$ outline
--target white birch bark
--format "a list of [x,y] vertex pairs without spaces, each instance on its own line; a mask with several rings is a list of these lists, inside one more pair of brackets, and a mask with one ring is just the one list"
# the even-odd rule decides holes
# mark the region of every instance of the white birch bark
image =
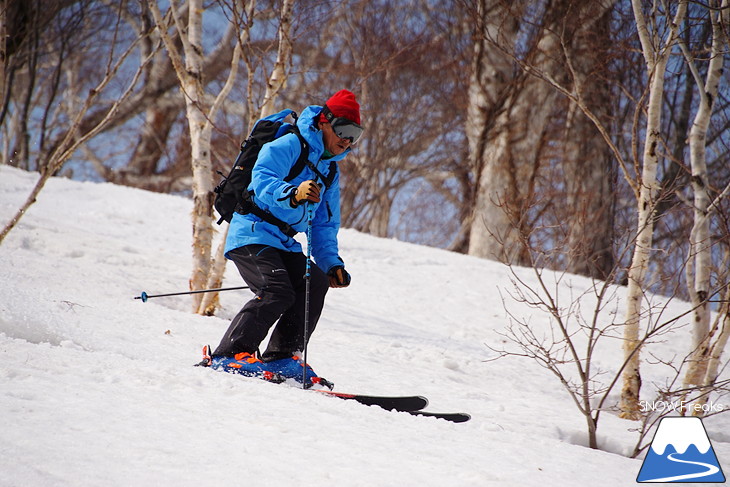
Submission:
[[[707,362],[702,383],[699,389],[700,395],[696,402],[700,405],[706,404],[719,374],[722,354],[725,349],[730,338],[730,285],[727,281],[730,267],[730,249],[725,248],[724,258],[718,267],[725,272],[720,272],[719,281],[726,283],[721,300],[721,305],[716,323],[709,332],[707,341],[709,349],[706,360]],[[707,214],[703,218],[708,218],[720,210],[722,202],[730,195],[730,184],[710,203]],[[723,23],[727,24],[727,11],[723,16]],[[692,414],[701,415],[702,411],[695,409]],[[719,329],[720,332],[714,342],[711,341]]]
[[[291,38],[292,12],[294,0],[285,0],[280,10],[279,43],[276,61],[268,81],[263,103],[259,113],[259,119],[275,113],[275,104],[279,94],[286,84],[291,59],[292,47]],[[224,254],[225,244],[229,227],[227,225],[212,262],[206,287],[215,289],[221,287],[226,266],[226,259]],[[219,293],[204,293],[199,306],[198,314],[213,315],[218,302]],[[240,57],[240,49],[243,43],[248,41],[248,35],[251,25],[249,24],[237,46],[231,69],[232,74],[236,68]],[[253,15],[255,1],[250,1],[246,8],[250,19]],[[223,88],[226,93],[230,88]],[[229,83],[233,81],[229,75]]]
[[623,382],[620,406],[622,419],[639,419],[639,397],[641,384],[640,367],[640,345],[639,330],[642,317],[642,301],[646,274],[651,254],[653,239],[653,223],[656,199],[658,192],[657,170],[659,157],[658,149],[661,138],[661,112],[664,87],[664,77],[669,56],[673,47],[676,43],[677,31],[684,18],[687,8],[687,0],[680,1],[666,37],[662,44],[658,46],[653,45],[646,19],[643,13],[641,0],[632,0],[632,6],[649,78],[649,96],[640,182],[635,246],[628,274],[627,307],[625,318],[624,341],[624,351],[625,367],[622,376]]
[[[469,239],[469,254],[513,264],[524,265],[529,263],[523,237],[532,231],[526,227],[524,216],[533,201],[535,180],[541,169],[541,158],[549,142],[547,132],[556,102],[561,92],[542,76],[559,77],[564,85],[566,74],[560,55],[577,54],[572,75],[581,79],[594,72],[596,62],[583,46],[569,46],[571,42],[580,43],[586,33],[595,29],[610,5],[590,8],[573,6],[570,2],[559,2],[553,7],[562,11],[575,10],[574,15],[581,21],[560,19],[554,14],[548,15],[535,52],[523,59],[513,53],[521,27],[502,4],[483,0],[479,5],[477,31],[470,92],[467,128],[471,160],[477,183]],[[601,223],[611,219],[599,217],[606,201],[600,197],[611,189],[605,172],[606,160],[598,155],[609,153],[596,132],[594,136],[564,142],[569,207],[577,214],[571,225],[570,255],[575,257],[572,269],[589,274],[595,271],[598,263],[608,247],[600,235],[610,233],[599,229]],[[572,117],[572,129],[578,123],[590,133],[592,129],[590,122],[580,117]],[[524,78],[513,76],[515,62],[522,64]],[[587,90],[595,103],[597,86]],[[577,92],[583,84],[579,79],[574,79]],[[562,37],[561,31],[570,31],[569,35]]]
[[[204,288],[210,262],[210,250],[212,238],[212,187],[209,134],[206,145],[205,136],[206,118],[203,111],[205,101],[202,80],[202,0],[188,0],[188,22],[186,26],[179,17],[177,2],[171,0],[169,12],[179,36],[183,52],[179,52],[177,47],[167,32],[167,24],[163,19],[156,0],[147,1],[176,72],[185,99],[191,144],[192,187],[193,195],[192,228],[193,232],[192,243],[192,273],[189,284],[191,290],[199,290]],[[193,312],[197,312],[202,297],[198,294],[193,296]]]
[[[211,262],[205,287],[207,289],[216,289],[222,287],[222,283],[227,261],[224,254],[225,246],[228,230],[227,224],[216,252]],[[237,75],[238,65],[241,55],[241,43],[237,43],[232,59],[230,72],[226,83],[217,97],[211,110],[211,116],[215,113],[225,99],[232,88]],[[198,314],[211,316],[215,313],[219,300],[219,292],[213,293],[203,293],[197,311]]]
[[292,11],[294,0],[284,0],[280,13],[280,24],[278,33],[279,41],[277,53],[277,58],[271,74],[268,80],[265,94],[260,113],[260,119],[275,113],[275,103],[279,93],[284,88],[288,75],[288,69],[291,62],[292,45],[291,40]]
[[[203,63],[202,26],[203,4],[202,0],[188,0],[188,23],[186,32],[180,22],[176,21],[177,27],[181,35],[185,56],[185,76],[180,80],[185,93],[186,107],[191,144],[192,185],[193,199],[192,222],[192,274],[190,280],[190,290],[205,289],[211,261],[211,249],[213,234],[212,223],[213,215],[212,210],[213,194],[212,165],[210,155],[210,145],[211,127],[206,117],[206,109],[202,67]],[[202,294],[193,295],[193,312],[199,311]]]
[[[710,349],[703,384],[702,392],[704,393],[698,403],[703,404],[707,403],[709,388],[713,386],[719,374],[722,354],[730,340],[730,285],[726,284],[723,299],[723,304],[720,309],[720,332]],[[722,42],[717,43],[718,49],[718,55],[722,55],[722,49],[728,44],[728,40],[725,27],[730,24],[730,12],[728,8],[730,4],[729,0],[723,0],[720,11],[720,21],[718,34],[722,37]],[[721,200],[725,198],[730,191],[730,184],[722,193],[716,197],[710,206],[710,213],[719,210]],[[730,250],[726,249],[724,263],[725,261],[725,269],[730,261]],[[713,37],[713,49],[715,45]]]
[[[519,237],[506,210],[517,201],[521,177],[516,174],[517,158],[522,162],[530,157],[525,153],[521,153],[512,144],[519,139],[534,149],[537,145],[520,137],[530,117],[522,111],[548,103],[543,100],[529,100],[525,89],[521,94],[509,89],[512,79],[512,60],[493,46],[493,42],[501,42],[507,45],[514,45],[519,26],[513,19],[498,25],[500,15],[495,15],[496,3],[488,0],[480,0],[478,4],[477,31],[469,92],[469,103],[466,128],[470,152],[470,160],[477,179],[477,185],[469,239],[468,254],[516,264],[519,259]],[[535,135],[533,129],[525,132]],[[538,121],[534,126],[541,127]]]
[[[730,303],[730,286],[725,289],[724,302],[719,320],[719,324],[720,332],[715,341],[709,349],[705,374],[700,391],[702,396],[695,402],[701,406],[706,404],[709,399],[709,394],[716,380],[719,375],[721,363],[721,356],[730,338]],[[701,415],[702,408],[694,408],[695,415]]]
[[[185,99],[191,144],[192,187],[193,195],[192,228],[192,273],[190,279],[190,290],[204,290],[210,273],[211,261],[211,249],[213,237],[213,175],[210,148],[211,144],[212,122],[218,109],[227,96],[236,77],[238,61],[240,54],[240,44],[234,50],[231,72],[226,83],[212,105],[208,106],[204,89],[203,72],[202,22],[204,10],[202,0],[188,0],[187,25],[179,18],[177,3],[171,0],[169,12],[182,45],[182,54],[167,32],[167,25],[155,0],[147,1],[176,72]],[[198,313],[206,312],[205,307],[201,307],[203,295],[195,294],[192,301],[192,311]]]
[[721,24],[721,14],[728,6],[728,0],[723,0],[719,11],[711,12],[713,36],[710,62],[704,84],[687,47],[683,45],[683,52],[697,82],[700,99],[699,107],[689,134],[690,157],[694,198],[694,223],[690,236],[690,249],[687,270],[687,284],[689,288],[693,313],[692,351],[683,384],[685,389],[692,385],[700,385],[704,382],[710,351],[710,331],[711,311],[708,303],[712,262],[709,208],[711,201],[706,160],[706,137],[722,73],[724,61],[725,36]]

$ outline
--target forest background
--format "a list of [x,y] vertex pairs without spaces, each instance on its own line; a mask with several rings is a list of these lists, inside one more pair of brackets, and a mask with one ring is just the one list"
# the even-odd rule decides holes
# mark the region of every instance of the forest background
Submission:
[[[366,133],[342,167],[342,225],[371,234],[444,248],[538,270],[546,268],[589,276],[601,282],[628,286],[628,306],[616,325],[625,340],[623,410],[626,417],[637,416],[640,349],[665,325],[653,319],[645,298],[648,291],[689,301],[692,329],[684,387],[713,385],[730,330],[729,295],[730,251],[728,129],[730,118],[727,0],[685,1],[618,1],[378,0],[374,1],[92,0],[2,0],[0,7],[0,163],[40,173],[38,185],[0,235],[0,243],[32,205],[49,176],[95,180],[190,196],[193,200],[191,289],[219,286],[225,261],[212,245],[216,229],[212,203],[219,172],[227,173],[254,121],[275,110],[321,104],[335,91],[345,87],[358,94]],[[557,367],[562,359],[543,353],[538,342],[524,335],[514,340],[544,358],[543,365]],[[215,295],[193,300],[194,312],[215,313]],[[563,311],[546,294],[540,301],[558,319]],[[560,339],[570,344],[570,331]],[[586,361],[574,355],[576,366]]]

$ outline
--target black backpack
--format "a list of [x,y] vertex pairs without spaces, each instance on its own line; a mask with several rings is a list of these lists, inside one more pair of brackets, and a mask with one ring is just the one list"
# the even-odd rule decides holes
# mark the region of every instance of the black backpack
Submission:
[[296,133],[302,147],[299,157],[284,180],[288,182],[294,179],[303,171],[305,166],[311,167],[327,187],[331,184],[336,173],[337,167],[334,161],[330,164],[330,170],[328,176],[323,176],[308,159],[309,150],[307,143],[301,135],[296,124],[289,124],[282,121],[290,114],[296,120],[297,114],[288,109],[257,121],[249,136],[241,145],[241,150],[229,174],[225,176],[214,190],[216,195],[213,205],[221,216],[217,222],[219,225],[224,221],[230,222],[234,212],[245,214],[250,213],[254,214],[263,220],[280,228],[282,232],[291,237],[297,233],[290,225],[275,217],[270,213],[260,208],[253,202],[252,192],[246,191],[251,181],[253,168],[263,145],[289,133]]

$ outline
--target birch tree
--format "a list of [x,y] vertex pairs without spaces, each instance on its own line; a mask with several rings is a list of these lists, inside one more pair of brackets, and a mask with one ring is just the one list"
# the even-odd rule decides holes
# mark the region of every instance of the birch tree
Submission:
[[259,115],[259,119],[268,116],[276,112],[276,102],[281,91],[285,86],[291,61],[292,51],[292,43],[291,36],[293,0],[284,0],[281,9],[278,33],[278,42],[277,57],[267,83],[263,101]]
[[[155,0],[148,0],[148,5],[176,72],[185,101],[191,145],[192,189],[193,200],[192,223],[192,274],[190,280],[190,290],[201,290],[205,288],[210,270],[213,233],[213,175],[211,157],[211,134],[216,113],[227,96],[237,75],[237,68],[240,57],[240,43],[235,47],[231,62],[231,67],[227,81],[213,102],[209,103],[205,90],[203,66],[204,52],[202,34],[204,8],[202,0],[188,0],[186,9],[174,0],[169,1],[169,7],[164,18]],[[193,311],[200,313],[201,295],[197,294],[193,296]],[[176,45],[168,31],[171,27],[177,34],[181,46]],[[229,25],[223,41],[230,38],[233,32],[233,26]]]
[[[701,406],[707,403],[709,399],[709,394],[717,380],[721,369],[721,357],[730,339],[730,284],[727,284],[727,278],[724,291],[721,295],[721,303],[716,323],[708,332],[708,337],[716,336],[715,342],[708,341],[708,350],[705,356],[702,357],[706,363],[704,377],[699,390],[700,394],[697,403]],[[725,256],[723,261],[726,269],[730,268],[730,249],[726,249]]]
[[690,236],[690,252],[686,269],[687,274],[686,278],[693,310],[693,322],[692,357],[685,377],[684,386],[702,385],[706,374],[711,344],[710,328],[711,312],[709,300],[711,296],[711,280],[713,240],[710,233],[710,222],[713,211],[711,207],[711,190],[706,159],[706,141],[708,128],[717,96],[724,64],[724,53],[727,41],[723,26],[728,26],[727,19],[728,0],[722,0],[721,4],[715,6],[719,10],[710,12],[712,28],[712,41],[709,64],[706,76],[703,84],[698,67],[686,43],[682,42],[680,46],[697,85],[700,101],[689,135],[690,159],[692,174],[691,178],[693,194],[694,223]]
[[651,17],[647,20],[641,0],[632,0],[632,7],[646,67],[648,79],[648,96],[645,135],[641,165],[635,245],[628,273],[627,308],[625,313],[624,352],[627,365],[624,371],[620,405],[621,417],[628,419],[638,419],[640,414],[639,395],[641,386],[640,363],[640,350],[641,344],[639,333],[642,316],[642,302],[645,289],[645,279],[650,260],[652,249],[655,207],[659,188],[657,172],[661,139],[661,118],[665,71],[671,53],[678,41],[678,29],[684,19],[687,9],[687,0],[680,0],[673,18],[669,19],[670,12],[666,12],[667,32],[663,39],[659,37],[659,20],[656,9]]
[[[284,0],[280,12],[280,19],[278,31],[278,46],[276,59],[270,75],[267,82],[262,104],[259,110],[250,110],[248,127],[250,132],[257,120],[275,113],[277,101],[281,92],[286,85],[292,54],[292,41],[291,37],[292,15],[294,0]],[[216,289],[221,287],[227,260],[224,255],[225,243],[229,227],[226,224],[221,241],[215,253],[210,270],[206,286],[210,289]],[[217,306],[219,293],[205,293],[199,306],[198,313],[208,315],[213,315]],[[240,45],[245,45],[249,40],[254,17],[255,1],[251,0],[246,8],[245,17],[247,21],[242,31],[242,37]],[[247,60],[249,88],[255,78],[255,71],[249,60]],[[253,107],[253,97],[249,97],[249,102]]]
[[[596,126],[575,101],[568,96],[564,134],[564,138],[560,142],[563,148],[561,165],[565,185],[567,213],[564,217],[567,224],[567,260],[565,269],[569,272],[604,280],[611,275],[615,261],[613,245],[616,199],[615,175],[617,168],[616,157]],[[611,113],[616,103],[611,90],[609,64],[606,53],[613,41],[611,21],[614,1],[607,1],[587,8],[577,8],[574,14],[571,5],[566,17],[572,19],[561,29],[557,29],[552,33],[561,37],[559,51],[564,59],[565,73],[562,77],[573,87],[596,118],[604,123],[611,119]]]
[[[514,264],[530,264],[520,240],[519,234],[529,234],[557,250],[563,234],[568,235],[563,249],[556,252],[551,264],[596,277],[606,277],[612,268],[612,166],[612,152],[589,118],[584,115],[574,99],[575,92],[579,95],[583,107],[590,106],[594,116],[603,117],[610,109],[604,59],[596,54],[609,37],[608,23],[612,2],[577,6],[570,2],[521,2],[510,4],[498,1],[479,0],[474,8],[475,40],[470,88],[467,130],[472,168],[477,185],[473,206],[469,247],[470,254]],[[539,222],[549,212],[557,217],[554,225],[544,225]],[[550,173],[563,175],[560,182]],[[570,93],[567,101],[559,95]],[[559,228],[552,235],[549,228]],[[543,233],[530,232],[531,227]],[[558,257],[568,262],[557,263]]]
[[[539,92],[540,85],[532,84],[534,94],[522,89],[525,78],[513,77],[513,61],[505,53],[493,48],[494,44],[514,46],[519,32],[518,20],[507,15],[500,1],[477,0],[475,12],[475,39],[466,127],[470,151],[470,160],[477,184],[469,241],[469,254],[510,263],[526,263],[519,256],[520,249],[517,229],[512,229],[513,221],[508,212],[517,210],[519,194],[526,194],[525,183],[530,180],[530,162],[536,159],[534,150],[540,146],[540,129],[544,124],[544,119],[535,121],[534,131],[526,126],[531,121],[525,110],[531,111],[542,103],[538,101],[543,93]],[[524,140],[523,152],[516,145],[518,140]],[[536,116],[544,117],[545,110],[537,110]]]
[[[648,322],[645,333],[640,334],[640,322],[651,315],[651,308],[643,309],[643,300],[651,285],[646,278],[650,261],[653,255],[653,235],[658,206],[666,196],[659,193],[662,182],[658,180],[658,163],[664,146],[668,145],[662,135],[666,128],[662,123],[665,75],[670,56],[674,48],[680,44],[679,28],[687,12],[686,1],[677,6],[672,19],[669,12],[663,17],[660,4],[656,3],[649,19],[645,19],[637,1],[632,4],[647,72],[646,97],[640,99],[633,118],[634,128],[631,132],[644,134],[643,154],[630,164],[619,145],[623,136],[612,133],[609,124],[611,119],[601,114],[606,110],[590,98],[593,91],[587,84],[586,70],[572,48],[567,30],[555,29],[551,34],[558,36],[568,73],[567,84],[562,72],[550,69],[550,64],[542,64],[526,57],[512,56],[525,72],[545,82],[570,99],[593,123],[617,162],[629,187],[633,190],[637,204],[636,210],[637,222],[629,239],[631,252],[628,285],[628,299],[625,312],[624,340],[625,356],[621,368],[623,385],[621,407],[623,416],[634,419],[638,417],[638,398],[641,380],[639,370],[641,347],[648,335],[654,332],[655,324]],[[718,335],[715,344],[708,343],[694,345],[713,366],[719,366],[719,357],[725,342],[723,320],[719,320],[710,330],[707,324],[697,331],[704,339]],[[707,224],[712,212],[719,211],[725,189],[711,204],[706,194],[690,204]],[[698,373],[695,380],[709,391],[717,372],[714,368],[714,375],[707,371]],[[700,134],[707,131],[707,125],[698,123],[693,130],[698,149],[704,147],[706,142]],[[704,103],[717,99],[717,85],[712,88],[699,83],[706,96]],[[695,239],[700,245],[693,248],[693,255],[711,243],[708,226],[706,237]],[[709,180],[703,183],[702,178],[694,178],[696,184],[708,191],[711,186]],[[639,123],[645,108],[646,124],[643,128]],[[713,265],[705,259],[705,272],[709,272]],[[710,293],[709,288],[704,294],[698,293],[706,301]],[[674,160],[681,164],[681,150]],[[615,267],[608,277],[618,275]],[[530,236],[521,229],[523,240]],[[714,5],[718,13],[727,10]],[[683,245],[675,236],[674,245]],[[677,134],[676,139],[683,139],[687,135]],[[529,232],[541,231],[531,227]],[[695,152],[694,159],[701,155]],[[689,37],[688,28],[684,33]]]

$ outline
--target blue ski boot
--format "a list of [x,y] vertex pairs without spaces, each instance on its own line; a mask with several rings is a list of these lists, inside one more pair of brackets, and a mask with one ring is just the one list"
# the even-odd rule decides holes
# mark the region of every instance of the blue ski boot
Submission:
[[316,384],[321,385],[333,389],[333,384],[325,379],[318,376],[314,371],[309,364],[304,364],[303,358],[296,354],[291,357],[270,361],[263,364],[269,372],[285,378],[292,379],[303,384],[304,369],[306,366],[306,374],[307,382],[304,387],[309,388]]
[[249,353],[240,353],[233,356],[220,356],[212,355],[209,346],[203,347],[203,361],[196,365],[203,366],[208,366],[215,370],[220,370],[225,372],[238,374],[251,377],[255,377],[274,382],[283,382],[284,378],[268,370],[264,363],[253,354]]

